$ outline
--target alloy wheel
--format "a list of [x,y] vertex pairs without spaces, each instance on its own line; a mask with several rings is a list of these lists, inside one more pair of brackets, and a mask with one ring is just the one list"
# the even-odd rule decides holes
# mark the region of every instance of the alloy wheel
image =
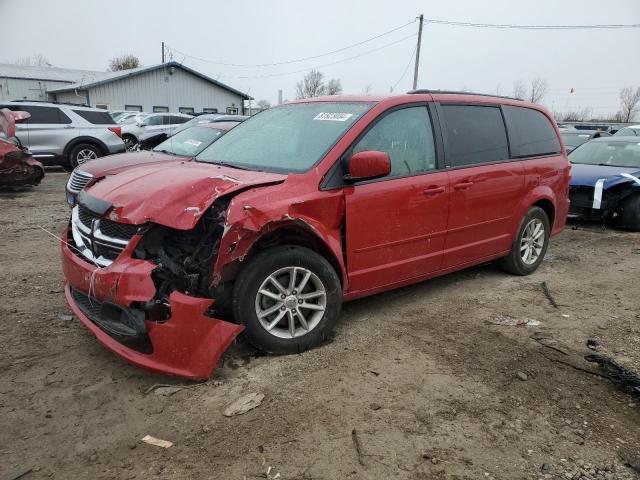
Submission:
[[520,243],[520,252],[523,263],[530,265],[534,264],[539,258],[544,246],[545,238],[545,230],[543,222],[539,219],[535,218],[528,222],[524,229]]
[[77,153],[76,158],[77,164],[80,165],[85,163],[88,161],[93,160],[98,158],[96,152],[90,149],[82,149]]
[[323,318],[327,305],[327,295],[325,287],[319,277],[309,270],[302,267],[286,267],[278,270],[269,275],[262,283],[256,295],[255,304],[255,312],[262,327],[271,334],[279,338],[287,339],[296,338],[306,334],[315,328]]

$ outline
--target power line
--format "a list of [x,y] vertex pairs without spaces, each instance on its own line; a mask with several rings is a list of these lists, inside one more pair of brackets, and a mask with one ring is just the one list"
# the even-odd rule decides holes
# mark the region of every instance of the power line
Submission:
[[172,47],[168,47],[175,52],[190,58],[204,62],[222,66],[241,67],[267,67],[291,64],[315,59],[335,54],[367,43],[405,28],[415,23],[415,20],[385,32],[374,36],[362,41],[343,47],[339,49],[317,55],[279,62],[260,64],[242,64],[228,63],[207,59],[201,57],[193,56]]
[[403,80],[407,73],[412,63],[417,50],[417,45],[416,45],[408,62],[401,76],[391,89],[394,92],[396,88],[399,83]]
[[416,37],[415,33],[395,41],[357,55],[349,57],[329,63],[315,66],[293,71],[279,73],[256,75],[243,75],[239,76],[233,75],[217,75],[216,78],[227,78],[246,79],[267,78],[285,76],[309,71],[313,69],[318,69],[353,60],[376,52]]
[[589,29],[610,29],[633,28],[640,28],[640,24],[606,24],[584,25],[528,25],[506,24],[475,23],[471,22],[464,22],[424,18],[425,22],[436,24],[465,27],[487,28],[510,29],[541,30],[566,30]]

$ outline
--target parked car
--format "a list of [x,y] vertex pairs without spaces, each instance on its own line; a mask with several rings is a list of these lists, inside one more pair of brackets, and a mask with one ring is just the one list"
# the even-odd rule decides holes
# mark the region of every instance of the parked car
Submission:
[[[180,132],[186,129],[194,126],[218,123],[231,124],[236,125],[249,117],[234,115],[228,115],[222,116],[218,115],[219,118],[207,118],[197,117],[187,122],[180,126],[172,133],[166,131],[162,132],[148,132],[140,135],[138,143],[138,149],[147,150],[153,148],[163,141],[176,135]],[[219,120],[220,117],[227,120]]]
[[77,194],[84,188],[107,177],[121,172],[129,168],[155,163],[178,160],[183,161],[189,161],[230,129],[237,125],[237,122],[222,122],[224,123],[198,125],[172,136],[170,141],[165,141],[159,144],[151,151],[141,151],[131,152],[105,157],[82,165],[74,169],[66,185],[66,201],[73,208]]
[[120,125],[125,124],[129,124],[134,123],[136,117],[143,118],[143,116],[147,116],[144,113],[140,112],[127,112],[120,115],[113,119]]
[[551,236],[563,230],[567,213],[570,170],[553,117],[542,107],[518,100],[470,94],[418,91],[397,97],[335,96],[297,101],[266,110],[235,127],[188,162],[178,160],[140,166],[109,177],[80,191],[61,245],[66,297],[75,315],[104,345],[134,364],[152,370],[192,378],[208,378],[222,353],[240,332],[257,348],[272,353],[298,353],[322,342],[336,323],[342,302],[403,286],[496,259],[508,271],[521,276],[534,272],[543,260]]
[[615,132],[613,136],[640,136],[640,125],[632,125],[624,127],[623,127]]
[[141,113],[136,111],[118,110],[112,110],[108,111],[113,120],[119,123],[119,120],[125,116],[126,116],[139,113]]
[[28,101],[14,101],[0,104],[0,108],[6,108],[13,111],[25,111],[31,114],[29,118],[17,124],[16,136],[35,158],[45,165],[60,165],[70,170],[87,161],[106,155],[124,151],[125,147],[121,137],[121,130],[106,111],[74,104]]
[[16,131],[15,126],[16,120],[21,120],[28,119],[30,115],[28,112],[20,111],[11,111],[7,109],[0,109],[0,187],[11,187],[34,186],[38,185],[44,177],[44,169],[41,163],[33,159],[31,155],[15,136]]
[[164,132],[170,134],[174,132],[181,125],[193,118],[192,116],[186,114],[176,113],[154,113],[150,114],[144,114],[136,116],[133,123],[122,124],[122,137],[128,151],[134,150],[139,141],[140,136],[144,134]]
[[561,130],[561,135],[566,148],[567,153],[571,153],[577,147],[595,138],[606,137],[612,136],[609,133],[600,131],[583,130],[569,129],[565,130]]
[[570,186],[570,217],[583,220],[605,221],[613,225],[640,232],[640,143],[637,137],[629,136],[625,137],[615,135],[609,138],[596,139],[579,147],[572,152],[569,159],[572,164],[572,176]]

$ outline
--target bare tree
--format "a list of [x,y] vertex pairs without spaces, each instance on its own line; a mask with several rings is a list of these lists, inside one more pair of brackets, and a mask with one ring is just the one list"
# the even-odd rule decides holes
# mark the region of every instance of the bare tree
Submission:
[[372,84],[367,84],[366,87],[363,88],[362,92],[364,95],[368,95],[371,93],[372,89]]
[[115,71],[126,70],[142,66],[139,58],[132,54],[124,54],[110,59],[108,71]]
[[637,112],[640,110],[640,87],[636,88],[634,92],[633,87],[626,87],[621,90],[620,93],[621,110],[620,110],[622,122],[628,122],[632,121]]
[[331,79],[328,83],[325,90],[325,94],[328,95],[339,95],[342,93],[342,89],[341,82],[339,79]]
[[37,67],[46,66],[51,67],[52,65],[47,58],[43,55],[38,53],[31,56],[22,57],[13,62],[17,65],[26,66],[39,66]]
[[310,98],[324,95],[326,90],[323,79],[324,79],[324,74],[316,70],[312,70],[304,76],[303,80],[296,83],[296,98],[301,99]]
[[592,110],[587,107],[581,108],[583,109],[572,111],[568,111],[555,117],[557,120],[565,122],[583,122],[588,121],[592,119]]
[[259,100],[257,103],[258,109],[259,107],[262,111],[263,110],[270,108],[271,106],[270,102],[267,102],[269,101],[262,99],[264,100]]
[[528,96],[528,100],[533,103],[539,103],[545,96],[548,92],[549,88],[548,84],[546,80],[539,77],[537,77],[531,80],[529,95]]
[[524,99],[527,95],[526,87],[525,86],[523,81],[521,80],[516,80],[518,81],[514,82],[513,89],[513,97],[514,97],[518,99]]

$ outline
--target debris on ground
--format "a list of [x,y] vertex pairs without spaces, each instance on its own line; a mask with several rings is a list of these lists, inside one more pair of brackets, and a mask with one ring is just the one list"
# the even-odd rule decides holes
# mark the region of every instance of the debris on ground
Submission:
[[600,347],[600,343],[595,339],[588,339],[586,343],[586,346],[590,349],[595,351],[596,350]]
[[6,477],[2,477],[3,479],[8,480],[17,480],[23,477],[29,473],[33,471],[33,469],[31,468],[20,468],[18,469],[13,471],[9,473]]
[[351,433],[352,440],[357,454],[359,464],[364,466],[364,463],[362,451],[360,442],[356,429],[353,429]]
[[170,448],[173,444],[174,443],[166,440],[164,440],[148,435],[147,435],[141,439],[144,442],[148,444],[164,448]]
[[592,354],[584,357],[588,362],[596,363],[606,371],[604,376],[622,389],[638,396],[640,396],[640,375],[624,367],[613,360],[605,356],[596,354]]
[[542,281],[541,285],[543,292],[549,301],[551,305],[555,308],[559,308],[559,307],[552,294],[546,281]]
[[499,314],[488,320],[489,323],[494,325],[509,326],[537,326],[541,324],[541,322],[535,319],[523,318],[519,319],[507,315]]
[[73,321],[74,318],[73,315],[61,313],[59,313],[57,317],[58,317],[59,320],[67,322],[72,321]]
[[567,346],[562,344],[551,337],[547,336],[542,332],[537,331],[532,334],[530,338],[536,341],[543,346],[550,349],[567,356],[569,355]]
[[144,393],[146,395],[152,392],[158,395],[165,396],[170,396],[182,390],[195,388],[206,383],[207,382],[203,382],[190,385],[182,385],[160,384],[155,384],[145,390]]
[[525,372],[519,371],[514,375],[521,381],[526,381],[528,380],[528,376]]
[[246,395],[239,398],[227,406],[222,412],[224,416],[230,417],[243,414],[259,406],[262,402],[265,396],[264,394],[260,393],[251,393]]

